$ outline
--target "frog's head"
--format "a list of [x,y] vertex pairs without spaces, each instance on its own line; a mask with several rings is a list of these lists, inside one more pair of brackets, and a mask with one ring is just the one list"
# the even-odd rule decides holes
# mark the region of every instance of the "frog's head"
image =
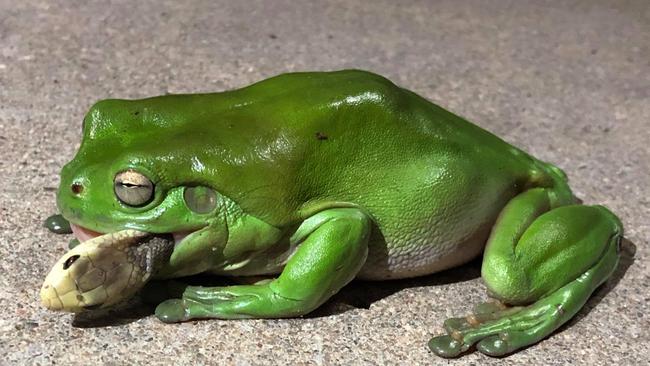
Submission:
[[190,137],[183,128],[184,113],[172,113],[175,103],[182,103],[182,98],[170,98],[165,101],[164,108],[159,107],[155,98],[139,101],[105,100],[94,105],[84,119],[82,143],[75,157],[62,169],[57,201],[60,212],[70,222],[77,237],[83,241],[98,235],[125,229],[133,229],[153,233],[172,233],[176,241],[189,240],[188,234],[207,228],[221,233],[212,237],[228,239],[224,210],[226,199],[217,193],[214,181],[209,178],[216,175],[203,160],[207,146],[200,131],[193,131]]

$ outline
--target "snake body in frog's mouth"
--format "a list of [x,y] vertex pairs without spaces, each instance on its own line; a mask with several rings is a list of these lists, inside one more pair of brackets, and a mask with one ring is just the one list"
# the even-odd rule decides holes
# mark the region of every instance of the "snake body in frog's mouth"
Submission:
[[155,234],[130,229],[104,234],[100,233],[72,224],[71,229],[81,243],[65,254],[54,266],[46,278],[41,290],[41,300],[43,305],[50,310],[61,310],[74,312],[107,307],[127,299],[143,287],[167,262],[176,244],[182,240],[189,233],[167,234]]
[[[98,232],[70,222],[70,227],[74,236],[82,243],[86,241],[105,234],[105,233]],[[177,245],[187,236],[194,231],[180,231],[170,233],[174,240],[175,245]]]

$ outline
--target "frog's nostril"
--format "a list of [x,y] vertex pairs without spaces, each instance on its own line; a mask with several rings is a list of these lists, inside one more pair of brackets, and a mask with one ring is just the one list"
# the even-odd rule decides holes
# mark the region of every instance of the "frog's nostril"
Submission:
[[79,194],[83,192],[84,186],[79,183],[74,183],[71,185],[71,189],[74,194]]

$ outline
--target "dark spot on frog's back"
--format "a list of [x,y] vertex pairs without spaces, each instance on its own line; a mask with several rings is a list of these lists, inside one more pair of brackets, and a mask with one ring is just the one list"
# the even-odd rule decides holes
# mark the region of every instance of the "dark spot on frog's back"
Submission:
[[316,132],[316,134],[315,135],[318,140],[327,140],[328,138],[328,136],[324,133],[320,132]]

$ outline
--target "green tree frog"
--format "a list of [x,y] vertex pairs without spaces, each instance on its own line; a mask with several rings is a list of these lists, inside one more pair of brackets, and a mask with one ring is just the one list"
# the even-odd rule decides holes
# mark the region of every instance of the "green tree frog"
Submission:
[[561,169],[537,159],[475,125],[376,74],[355,70],[282,74],[237,90],[209,94],[169,95],[138,100],[103,100],[94,105],[83,120],[83,140],[75,157],[62,170],[57,202],[64,220],[59,220],[59,229],[68,221],[81,243],[57,263],[42,289],[42,301],[48,308],[76,311],[109,305],[130,296],[151,278],[168,279],[206,272],[226,276],[272,276],[269,280],[253,284],[218,287],[189,286],[158,305],[154,314],[165,323],[204,318],[234,319],[298,317],[317,308],[353,279],[390,280],[432,274],[467,262],[483,253],[482,276],[490,295],[498,301],[479,305],[472,315],[445,321],[446,334],[429,340],[430,350],[443,357],[455,357],[474,348],[488,355],[505,355],[541,340],[575,315],[595,289],[609,277],[617,265],[623,229],[620,220],[605,207],[578,204]]

